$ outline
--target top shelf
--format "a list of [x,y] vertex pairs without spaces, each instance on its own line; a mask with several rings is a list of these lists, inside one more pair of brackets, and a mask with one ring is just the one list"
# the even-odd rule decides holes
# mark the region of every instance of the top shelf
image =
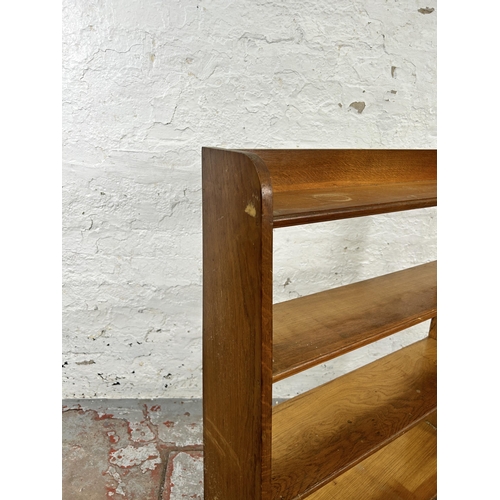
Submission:
[[266,150],[234,150],[252,161],[263,181],[264,191],[272,193],[272,220],[275,228],[295,225],[429,207],[437,205],[437,150],[400,150],[354,149],[288,150],[270,149]]
[[354,186],[344,186],[316,189],[298,190],[279,192],[274,195],[273,217],[274,227],[283,227],[295,225],[371,215],[435,206],[437,202],[437,190],[436,181],[417,181],[412,182]]

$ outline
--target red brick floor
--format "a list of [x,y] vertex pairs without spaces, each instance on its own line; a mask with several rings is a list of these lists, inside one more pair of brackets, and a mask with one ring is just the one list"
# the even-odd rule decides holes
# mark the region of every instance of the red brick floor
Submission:
[[63,402],[62,430],[63,440],[62,488],[64,500],[102,500],[106,499],[135,500],[160,500],[203,499],[202,405],[200,400],[72,400]]

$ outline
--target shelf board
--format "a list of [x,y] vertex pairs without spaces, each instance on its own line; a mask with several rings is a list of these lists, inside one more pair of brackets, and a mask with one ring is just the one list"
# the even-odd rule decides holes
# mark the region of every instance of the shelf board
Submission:
[[436,261],[397,272],[277,304],[273,308],[273,381],[275,382],[306,369],[426,320],[435,316],[437,312],[437,262]]
[[272,475],[274,500],[289,500],[303,498],[345,472],[407,431],[435,410],[437,405],[436,368],[437,354],[436,341],[431,338],[426,338],[339,378],[274,407],[272,427]]
[[351,500],[355,498],[374,500],[431,500],[437,497],[437,430],[431,418],[421,422],[416,426],[377,452],[309,496],[306,500]]
[[318,222],[386,213],[435,206],[437,202],[437,183],[434,179],[425,181],[397,182],[374,184],[342,185],[311,189],[291,190],[273,193],[273,224],[275,228]]

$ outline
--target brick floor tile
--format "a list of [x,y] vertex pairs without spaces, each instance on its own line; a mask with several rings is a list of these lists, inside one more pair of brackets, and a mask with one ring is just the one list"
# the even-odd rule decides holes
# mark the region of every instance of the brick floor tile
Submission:
[[199,451],[181,451],[171,453],[169,459],[163,493],[163,500],[203,500],[203,454]]

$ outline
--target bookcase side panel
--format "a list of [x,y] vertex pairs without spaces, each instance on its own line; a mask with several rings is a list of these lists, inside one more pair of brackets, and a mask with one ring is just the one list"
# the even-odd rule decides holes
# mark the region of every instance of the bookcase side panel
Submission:
[[205,500],[268,500],[270,491],[271,373],[271,299],[270,282],[272,231],[270,201],[263,194],[262,180],[252,158],[238,152],[203,148],[203,400],[204,424]]

